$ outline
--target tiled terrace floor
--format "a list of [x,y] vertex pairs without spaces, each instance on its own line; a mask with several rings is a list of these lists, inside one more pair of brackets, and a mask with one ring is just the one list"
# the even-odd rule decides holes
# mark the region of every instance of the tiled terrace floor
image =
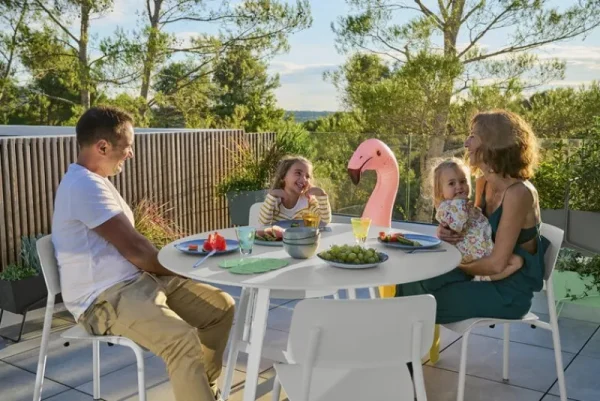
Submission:
[[[550,333],[524,325],[514,325],[511,329],[511,343],[510,384],[502,384],[502,327],[480,329],[471,337],[469,350],[465,400],[472,401],[559,401],[551,337]],[[42,399],[52,401],[92,401],[92,350],[88,344],[76,342],[65,348],[59,337],[60,331],[71,325],[72,321],[66,311],[55,314],[54,327],[51,337]],[[600,332],[598,323],[562,318],[560,324],[563,357],[569,399],[579,401],[600,401]],[[30,314],[26,327],[26,334],[20,343],[14,344],[0,339],[0,401],[30,401],[32,398],[43,318],[43,308]],[[101,348],[102,396],[103,400],[138,400],[135,358],[128,349],[116,346],[110,347],[103,344]],[[455,401],[460,351],[462,339],[452,332],[443,329],[441,360],[434,367],[429,363],[424,367],[428,399],[432,401]],[[148,353],[146,361],[146,383],[149,401],[165,401],[174,400],[163,362],[156,356]],[[266,344],[285,344],[295,301],[273,302],[269,317]],[[258,389],[261,401],[269,400],[273,374],[270,361],[264,360],[262,365],[261,382]],[[245,365],[244,355],[240,356],[234,379],[235,385],[230,401],[242,400]],[[0,333],[11,335],[16,329],[17,316],[5,317]],[[228,289],[235,296],[239,296],[239,289]],[[547,321],[547,315],[539,315]]]

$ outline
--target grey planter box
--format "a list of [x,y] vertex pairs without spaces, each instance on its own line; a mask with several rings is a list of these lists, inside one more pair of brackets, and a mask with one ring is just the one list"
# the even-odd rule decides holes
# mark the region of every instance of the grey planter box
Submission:
[[28,308],[30,306],[46,298],[47,294],[47,289],[42,275],[40,275],[22,280],[14,281],[10,281],[0,280],[0,308],[13,313],[23,315]]
[[249,212],[252,205],[259,202],[263,202],[269,190],[265,190],[249,191],[233,192],[227,193],[227,197],[230,217],[231,219],[231,223],[236,226],[247,226],[249,223]]
[[600,213],[584,211],[568,210],[568,215],[566,209],[551,210],[545,209],[541,211],[542,222],[550,224],[562,228],[565,232],[565,243],[587,251],[593,253],[600,254]]

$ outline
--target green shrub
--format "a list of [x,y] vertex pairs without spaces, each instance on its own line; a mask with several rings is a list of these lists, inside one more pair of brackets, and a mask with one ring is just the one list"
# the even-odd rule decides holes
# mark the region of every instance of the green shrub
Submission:
[[41,238],[41,235],[36,238],[24,236],[22,240],[19,262],[14,264],[9,265],[0,272],[0,279],[8,281],[16,281],[25,279],[39,275],[41,271],[41,265],[37,253],[36,243],[37,239]]
[[558,259],[557,260],[556,269],[560,271],[569,271],[578,273],[582,277],[592,277],[592,284],[586,284],[586,288],[584,293],[578,297],[574,295],[567,294],[572,301],[579,298],[585,298],[591,292],[600,291],[600,255],[595,255],[591,257],[587,257],[574,250],[567,248],[561,248]]

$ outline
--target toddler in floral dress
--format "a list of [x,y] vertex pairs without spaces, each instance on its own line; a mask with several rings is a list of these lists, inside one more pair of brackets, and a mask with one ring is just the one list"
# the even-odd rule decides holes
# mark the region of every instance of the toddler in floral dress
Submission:
[[[452,158],[443,161],[434,168],[433,179],[433,188],[436,210],[436,220],[446,225],[455,232],[464,234],[464,239],[455,245],[462,255],[461,263],[468,263],[491,254],[493,247],[492,232],[491,225],[480,209],[469,200],[471,190],[470,179],[470,171],[467,165],[459,159]],[[474,281],[489,281],[498,280],[506,277],[522,267],[523,259],[519,256],[513,254],[509,260],[508,267],[501,273],[491,276],[475,276]]]

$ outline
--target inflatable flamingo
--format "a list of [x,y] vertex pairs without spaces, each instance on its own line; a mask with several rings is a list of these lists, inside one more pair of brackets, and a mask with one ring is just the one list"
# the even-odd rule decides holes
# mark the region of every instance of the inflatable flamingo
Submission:
[[[370,217],[373,225],[384,227],[391,227],[392,216],[393,208],[397,194],[399,183],[399,171],[397,159],[389,147],[384,143],[377,139],[368,139],[360,144],[352,156],[348,164],[348,172],[352,181],[356,185],[359,183],[362,172],[369,170],[375,170],[377,175],[377,180],[376,185],[369,199],[363,212],[362,217]],[[390,297],[394,296],[395,290],[395,286],[381,286],[380,291],[380,297]]]
[[[362,216],[371,218],[372,224],[384,227],[391,227],[392,214],[399,183],[399,171],[396,157],[388,146],[378,139],[368,139],[359,145],[350,160],[348,166],[348,172],[355,186],[359,183],[362,172],[368,170],[375,170],[377,174],[377,182],[364,210]],[[431,362],[435,364],[439,358],[440,335],[439,324],[435,326],[434,340],[430,352]],[[395,293],[395,286],[380,286],[379,288],[381,298],[393,297]]]

